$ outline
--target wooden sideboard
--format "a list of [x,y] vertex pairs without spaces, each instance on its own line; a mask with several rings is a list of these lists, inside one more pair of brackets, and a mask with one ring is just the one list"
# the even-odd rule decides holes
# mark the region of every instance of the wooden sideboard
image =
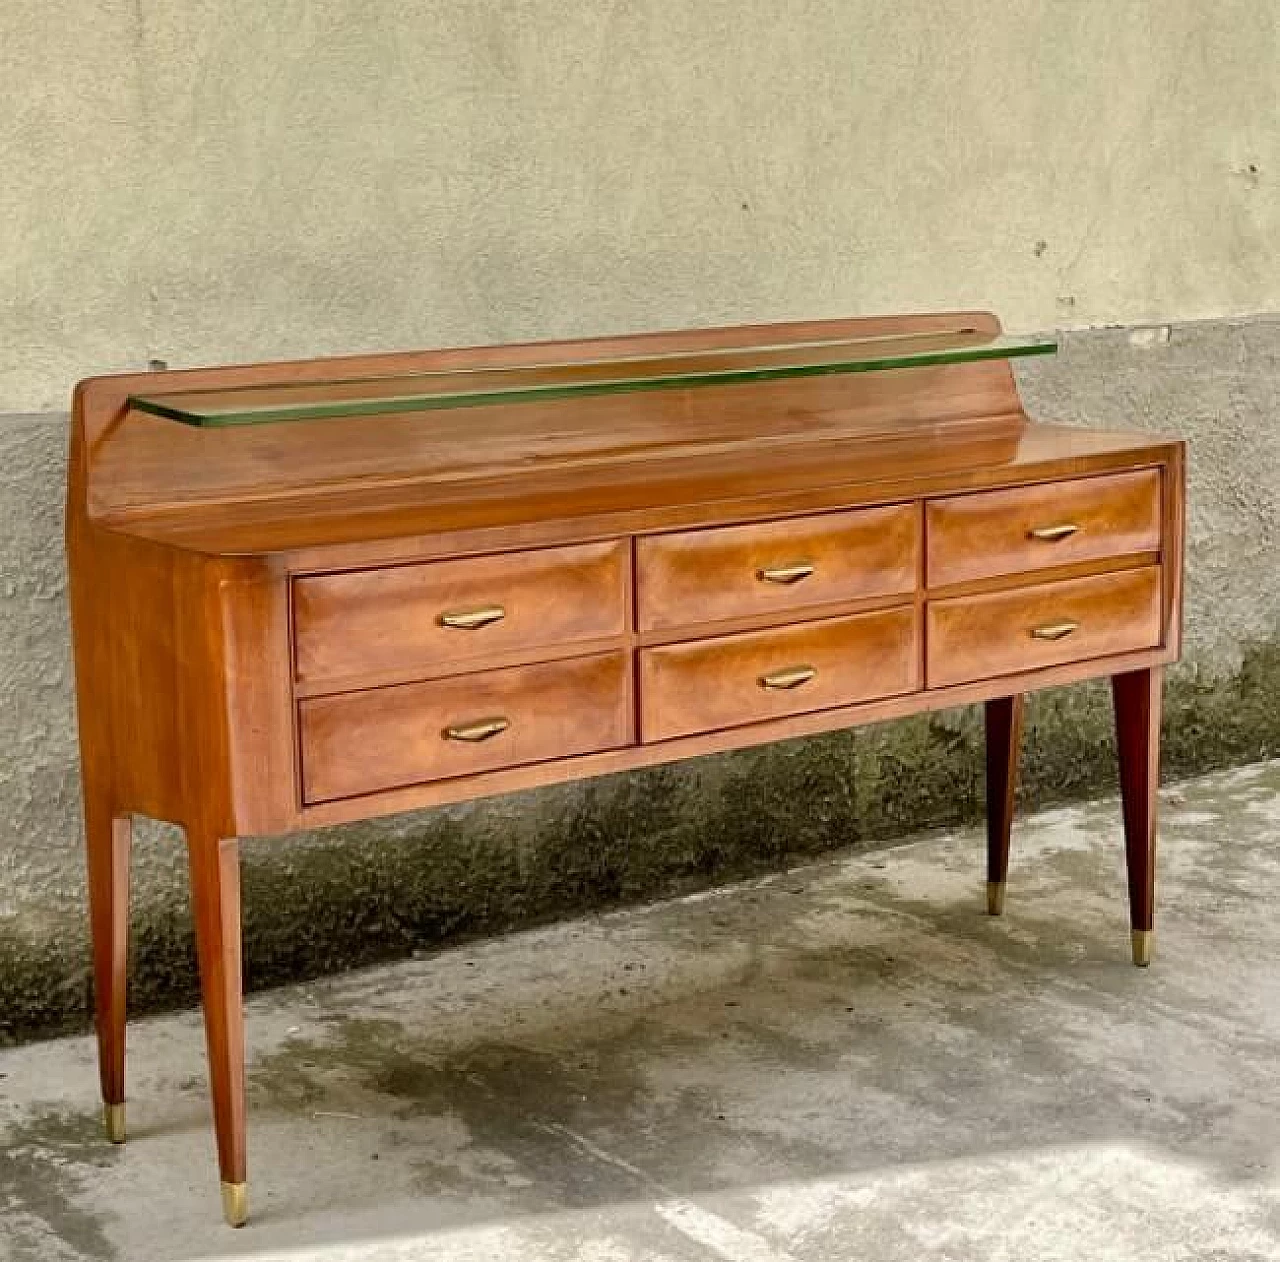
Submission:
[[72,425],[67,526],[101,1077],[109,1138],[124,1141],[125,996],[131,818],[135,813],[180,824],[187,840],[224,1213],[237,1226],[248,1214],[238,840],[490,795],[966,703],[986,704],[988,809],[987,910],[999,915],[1004,897],[1023,693],[1101,675],[1113,681],[1135,963],[1150,961],[1162,666],[1179,655],[1184,519],[1184,445],[1157,437],[1028,423],[1008,357],[1045,346],[1005,342],[992,315],[950,313],[739,328],[100,378],[77,387]]

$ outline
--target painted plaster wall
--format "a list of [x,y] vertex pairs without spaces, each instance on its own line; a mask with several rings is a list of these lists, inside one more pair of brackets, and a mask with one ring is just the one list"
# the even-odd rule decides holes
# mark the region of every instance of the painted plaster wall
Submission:
[[60,410],[75,377],[163,360],[175,365],[693,324],[983,304],[1022,330],[1246,314],[1280,308],[1280,141],[1280,3],[1259,0],[597,0],[5,0],[0,9],[0,412]]
[[[1192,440],[1187,660],[1170,681],[1167,765],[1176,773],[1280,751],[1280,590],[1274,558],[1280,514],[1280,291],[1280,4],[1133,0],[771,3],[329,2],[6,0],[0,17],[0,616],[0,1039],[83,1021],[86,984],[78,802],[61,547],[65,404],[77,377],[164,360],[173,364],[798,316],[987,305],[1018,329],[1149,326],[1069,333],[1061,356],[1020,370],[1028,406],[1037,416],[1182,432]],[[258,985],[560,913],[724,878],[832,845],[887,842],[915,828],[973,816],[980,807],[978,716],[964,711],[245,849],[249,980]],[[183,849],[166,830],[143,829],[136,864],[135,1000],[146,1007],[191,995]],[[1105,691],[1085,686],[1038,700],[1023,755],[1027,801],[1080,796],[1112,783]]]

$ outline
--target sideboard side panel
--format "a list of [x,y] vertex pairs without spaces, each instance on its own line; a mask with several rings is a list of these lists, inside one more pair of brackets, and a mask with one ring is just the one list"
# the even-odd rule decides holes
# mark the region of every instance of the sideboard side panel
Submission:
[[1181,655],[1182,638],[1186,520],[1186,443],[1178,442],[1174,446],[1169,459],[1162,469],[1164,505],[1163,544],[1163,566],[1165,582],[1165,645],[1168,661],[1177,661]]
[[71,436],[66,524],[66,539],[80,747],[85,794],[116,814],[136,813],[221,835],[232,835],[235,825],[225,642],[228,631],[220,599],[229,563],[100,527],[90,520],[84,496],[93,450],[85,443],[78,398]]
[[289,587],[287,576],[268,561],[234,558],[210,563],[211,581],[207,588],[215,602],[222,667],[221,678],[226,719],[225,742],[234,830],[239,835],[279,832],[296,826],[300,807],[299,766],[293,709]]

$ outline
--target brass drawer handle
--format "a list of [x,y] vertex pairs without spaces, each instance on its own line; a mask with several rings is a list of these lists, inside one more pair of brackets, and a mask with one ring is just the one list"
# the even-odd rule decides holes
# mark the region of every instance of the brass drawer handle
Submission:
[[502,605],[490,605],[468,610],[445,612],[440,615],[438,621],[442,627],[457,629],[474,630],[502,620],[507,614]]
[[469,723],[448,726],[442,731],[445,739],[464,742],[477,743],[490,739],[507,730],[511,725],[507,717],[498,716]]
[[809,682],[817,676],[817,670],[810,665],[798,665],[761,676],[758,680],[760,687],[771,690],[787,690],[797,688]]
[[756,576],[759,581],[788,585],[794,584],[814,574],[815,568],[812,564],[804,562],[779,567],[763,568],[756,570]]
[[1050,624],[1031,629],[1030,634],[1032,638],[1049,641],[1061,640],[1076,631],[1079,627],[1079,623],[1072,621],[1064,621],[1059,623]]
[[1057,542],[1072,536],[1080,530],[1079,524],[1071,523],[1062,524],[1032,529],[1028,532],[1028,537],[1042,541]]

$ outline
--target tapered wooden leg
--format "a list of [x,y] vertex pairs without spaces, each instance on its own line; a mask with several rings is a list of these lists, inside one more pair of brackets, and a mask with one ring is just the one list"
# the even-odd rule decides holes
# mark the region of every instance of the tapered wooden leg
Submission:
[[1145,967],[1150,963],[1152,946],[1158,785],[1159,781],[1160,736],[1163,670],[1159,666],[1112,677],[1127,864],[1134,964]]
[[224,1213],[231,1226],[241,1226],[247,1219],[245,1080],[241,944],[239,848],[235,839],[217,839],[189,832],[192,903],[203,1004],[212,1099]]
[[129,888],[132,823],[129,816],[116,814],[107,799],[86,787],[84,808],[94,986],[95,1023],[106,1134],[113,1144],[125,1142],[125,1084],[126,984],[128,947]]
[[1007,878],[1010,841],[1023,710],[1023,696],[1018,695],[988,700],[985,709],[987,838],[988,847],[987,902],[989,914],[995,916],[1002,914]]

